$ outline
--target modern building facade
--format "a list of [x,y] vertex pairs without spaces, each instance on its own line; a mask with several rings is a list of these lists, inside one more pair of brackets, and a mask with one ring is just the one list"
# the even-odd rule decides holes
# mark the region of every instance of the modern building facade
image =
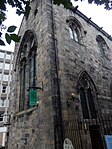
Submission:
[[10,91],[11,78],[12,74],[13,57],[13,52],[8,51],[0,50],[0,144],[1,146],[5,146],[6,138],[7,130],[7,126],[3,125],[7,123],[7,117],[9,105]]
[[8,149],[60,149],[64,148],[79,149],[106,149],[106,137],[112,134],[112,121],[111,117],[112,111],[112,37],[103,30],[78,10],[74,8],[70,10],[66,10],[63,6],[59,6],[53,5],[52,1],[46,0],[34,0],[30,3],[32,8],[28,17],[23,19],[19,32],[19,34],[22,38],[20,44],[17,43],[14,54],[14,67],[12,80],[10,104],[11,120],[11,125],[9,129],[8,145]]

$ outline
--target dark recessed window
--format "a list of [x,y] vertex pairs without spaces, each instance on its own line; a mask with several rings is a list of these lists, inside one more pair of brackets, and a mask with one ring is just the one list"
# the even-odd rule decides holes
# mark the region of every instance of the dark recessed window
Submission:
[[103,37],[101,35],[97,35],[96,38],[96,40],[100,49],[101,55],[107,59],[107,60],[111,60],[110,49],[107,44]]
[[79,80],[79,81],[78,85],[80,98],[82,110],[82,114],[84,119],[89,119],[93,118],[91,119],[96,119],[97,117],[95,106],[94,99],[95,101],[95,90],[94,85],[91,79],[88,75],[87,73],[83,72]]
[[20,50],[19,56],[18,60],[19,58],[18,64],[19,62],[19,69],[18,74],[19,72],[19,76],[20,84],[19,82],[20,87],[19,100],[19,111],[21,111],[27,109],[31,107],[30,104],[30,90],[31,86],[32,88],[36,86],[35,75],[36,77],[36,50],[37,48],[34,34],[31,32],[27,32],[26,37],[23,42],[22,45],[21,49]]
[[1,112],[0,115],[0,122],[4,121],[3,120],[3,114],[5,113]]
[[6,86],[3,86],[2,91],[2,93],[6,93]]

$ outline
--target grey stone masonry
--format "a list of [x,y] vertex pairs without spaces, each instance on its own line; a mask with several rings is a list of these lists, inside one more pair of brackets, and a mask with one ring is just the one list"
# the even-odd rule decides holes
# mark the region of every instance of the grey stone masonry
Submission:
[[[15,46],[14,59],[14,67],[12,79],[11,95],[10,104],[11,120],[11,124],[9,127],[8,145],[8,149],[63,149],[63,142],[65,138],[64,133],[65,128],[64,121],[77,118],[82,118],[82,114],[81,103],[77,86],[80,74],[84,72],[91,78],[92,82],[95,86],[96,91],[95,98],[95,106],[98,114],[102,116],[108,116],[112,114],[112,90],[111,86],[112,74],[112,41],[108,34],[101,30],[98,26],[88,19],[82,13],[77,10],[74,12],[71,10],[67,10],[62,6],[53,5],[51,0],[31,0],[31,10],[28,19],[24,17],[19,30],[19,34],[21,37],[21,42]],[[30,30],[35,34],[37,42],[36,61],[36,82],[37,86],[43,82],[43,91],[39,91],[39,105],[19,111],[20,85],[20,79],[19,64],[18,59],[21,48],[24,43],[24,39],[29,37],[25,36],[25,33]],[[66,21],[71,18],[75,18],[79,22],[81,29],[80,43],[77,42],[70,38],[69,29],[69,23]],[[100,48],[96,39],[99,34],[105,41],[108,46],[105,51],[102,52]],[[26,92],[24,100],[28,100],[28,92]],[[70,100],[73,92],[75,96],[75,100]],[[26,87],[29,88],[28,83],[30,82],[26,82]],[[26,69],[26,74],[28,74],[28,69]]]

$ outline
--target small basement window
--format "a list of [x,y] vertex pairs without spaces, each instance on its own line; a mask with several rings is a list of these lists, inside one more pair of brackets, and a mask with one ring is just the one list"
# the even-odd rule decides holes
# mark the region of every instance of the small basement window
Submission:
[[6,86],[3,86],[2,91],[2,93],[6,93]]

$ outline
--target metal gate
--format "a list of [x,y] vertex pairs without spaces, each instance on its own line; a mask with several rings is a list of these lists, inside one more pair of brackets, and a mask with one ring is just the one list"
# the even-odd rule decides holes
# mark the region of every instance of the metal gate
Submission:
[[110,117],[100,117],[96,119],[76,119],[73,121],[66,121],[62,124],[64,124],[64,138],[68,138],[72,141],[74,148],[75,149],[106,149],[105,136],[106,135],[112,135],[112,116],[108,116]]

